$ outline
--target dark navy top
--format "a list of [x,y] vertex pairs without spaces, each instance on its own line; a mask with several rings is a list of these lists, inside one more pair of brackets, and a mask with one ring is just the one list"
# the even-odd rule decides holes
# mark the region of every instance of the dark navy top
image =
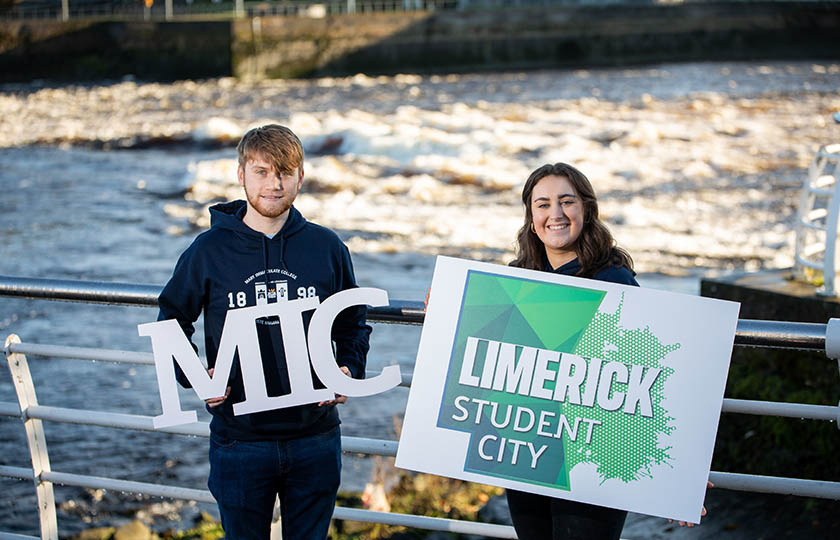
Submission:
[[[591,279],[602,281],[635,286],[640,286],[635,279],[635,273],[626,267],[609,265],[601,269],[594,274]],[[548,271],[563,275],[577,276],[581,268],[580,261],[576,258],[571,261],[555,269],[551,268],[549,263],[546,263],[546,271]]]

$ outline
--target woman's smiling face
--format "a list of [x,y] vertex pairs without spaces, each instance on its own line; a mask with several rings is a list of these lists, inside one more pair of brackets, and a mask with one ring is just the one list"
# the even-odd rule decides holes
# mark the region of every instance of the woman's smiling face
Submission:
[[534,231],[544,245],[549,263],[554,269],[576,258],[577,241],[583,228],[584,220],[583,203],[566,176],[551,175],[540,179],[534,187],[531,196],[531,209]]

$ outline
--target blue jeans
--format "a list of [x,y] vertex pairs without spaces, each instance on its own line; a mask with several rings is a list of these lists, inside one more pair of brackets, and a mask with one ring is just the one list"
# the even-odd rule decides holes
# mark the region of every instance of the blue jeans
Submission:
[[283,540],[301,540],[326,539],[340,481],[341,459],[340,428],[336,427],[322,434],[283,441],[238,441],[211,434],[209,455],[210,471],[208,486],[218,505],[225,536],[228,540],[254,539],[267,540],[270,536],[270,526],[276,497],[279,495]]

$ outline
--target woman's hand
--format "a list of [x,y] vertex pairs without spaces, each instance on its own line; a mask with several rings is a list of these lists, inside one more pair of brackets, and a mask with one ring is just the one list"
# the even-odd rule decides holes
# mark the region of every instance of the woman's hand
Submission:
[[[231,390],[231,386],[227,386],[226,390],[223,396],[212,398],[206,399],[205,403],[212,408],[216,407],[225,401],[229,395]],[[210,368],[208,371],[208,376],[212,377],[214,372],[214,368]]]
[[[679,526],[685,526],[690,528],[694,526],[694,524],[690,522],[678,521]],[[701,512],[701,517],[707,516],[707,512],[705,506],[703,506]],[[713,483],[707,480],[707,487],[710,488],[714,487]],[[669,519],[669,523],[671,523],[674,521]]]
[[[347,397],[336,393],[334,400],[323,401],[318,403],[319,407],[323,406],[328,405],[342,404],[347,402]],[[340,369],[346,376],[351,376],[350,370],[345,366],[341,366]]]

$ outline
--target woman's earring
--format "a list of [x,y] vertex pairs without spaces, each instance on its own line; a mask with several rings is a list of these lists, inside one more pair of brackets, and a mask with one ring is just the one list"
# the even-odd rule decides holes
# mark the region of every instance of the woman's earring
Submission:
[[536,233],[533,221],[530,225],[530,229],[532,232],[532,233],[536,234]]

